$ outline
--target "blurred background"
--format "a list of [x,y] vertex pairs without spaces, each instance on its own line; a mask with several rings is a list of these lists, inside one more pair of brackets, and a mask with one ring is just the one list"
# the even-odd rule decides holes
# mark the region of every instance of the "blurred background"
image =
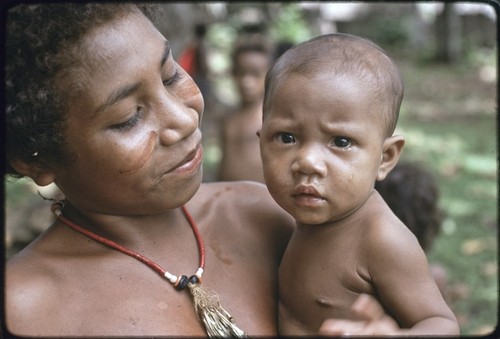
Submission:
[[[177,60],[187,65],[195,63],[187,52],[196,50],[199,64],[190,71],[204,93],[206,105],[202,126],[205,148],[204,181],[214,181],[222,155],[220,142],[221,122],[238,104],[238,96],[231,72],[231,53],[236,40],[246,34],[260,34],[270,40],[279,54],[278,47],[286,48],[319,34],[341,32],[359,35],[374,41],[388,52],[400,68],[405,86],[405,94],[396,133],[404,135],[407,141],[401,161],[417,163],[433,174],[439,190],[439,208],[443,212],[439,231],[427,251],[429,261],[443,268],[446,287],[445,297],[458,318],[463,336],[490,333],[498,324],[498,263],[497,80],[497,17],[494,8],[486,2],[416,2],[408,3],[340,2],[249,3],[185,2],[163,4],[160,29],[171,43]],[[5,241],[6,259],[15,254],[51,223],[50,202],[43,200],[37,192],[48,197],[58,196],[57,188],[51,186],[40,188],[29,181],[5,178]]]

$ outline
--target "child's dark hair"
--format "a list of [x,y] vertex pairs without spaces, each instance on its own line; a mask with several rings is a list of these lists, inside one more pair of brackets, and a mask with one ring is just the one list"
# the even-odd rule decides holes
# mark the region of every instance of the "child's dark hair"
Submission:
[[417,163],[408,163],[400,162],[396,166],[383,181],[376,182],[375,187],[398,218],[414,233],[423,249],[428,250],[437,234],[439,234],[441,225],[443,218],[443,214],[439,207],[439,189],[433,174]]
[[281,79],[291,74],[305,75],[322,74],[326,72],[337,75],[351,77],[357,79],[373,93],[373,101],[381,103],[384,111],[380,113],[385,135],[390,136],[394,132],[397,122],[404,89],[399,71],[393,61],[379,46],[368,40],[348,34],[335,33],[321,35],[299,44],[287,50],[276,62],[267,74],[265,84],[264,108],[263,117],[265,118],[275,88]]
[[238,38],[236,42],[233,50],[231,56],[233,68],[233,75],[237,70],[237,59],[242,53],[253,52],[261,53],[269,58],[270,64],[272,61],[274,51],[272,45],[263,35],[259,33],[252,34],[246,33]]
[[97,4],[57,3],[55,4],[25,4],[14,6],[7,11],[6,38],[6,150],[7,159],[5,172],[16,177],[22,177],[10,164],[10,160],[18,160],[44,168],[52,168],[68,161],[68,155],[65,151],[64,136],[66,105],[70,92],[61,81],[60,76],[74,65],[78,43],[89,30],[127,13],[140,11],[153,22],[156,18],[156,7],[122,3]]

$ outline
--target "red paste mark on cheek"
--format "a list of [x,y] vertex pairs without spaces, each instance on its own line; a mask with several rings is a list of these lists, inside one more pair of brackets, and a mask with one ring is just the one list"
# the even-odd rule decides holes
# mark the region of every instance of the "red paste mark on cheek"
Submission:
[[194,81],[191,80],[191,82],[180,88],[177,95],[185,101],[187,105],[192,107],[199,111],[203,111],[204,105],[204,100],[199,88]]
[[141,149],[137,152],[138,156],[133,160],[129,164],[128,168],[119,170],[119,173],[123,175],[127,175],[135,173],[145,165],[150,158],[153,152],[156,141],[157,135],[155,131],[148,132],[148,136]]
[[202,94],[201,93],[200,90],[193,80],[190,84],[183,87],[179,90],[179,97],[186,98],[186,99],[189,98],[195,97]]

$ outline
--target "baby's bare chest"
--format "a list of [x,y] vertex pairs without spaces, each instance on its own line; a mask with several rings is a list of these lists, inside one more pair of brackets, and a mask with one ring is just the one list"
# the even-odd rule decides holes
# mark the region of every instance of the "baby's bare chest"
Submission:
[[351,318],[350,308],[360,293],[374,294],[374,289],[364,260],[354,246],[310,246],[301,242],[294,243],[292,242],[286,251],[282,261],[279,273],[280,300],[289,318],[311,328],[319,328],[323,320],[330,318]]

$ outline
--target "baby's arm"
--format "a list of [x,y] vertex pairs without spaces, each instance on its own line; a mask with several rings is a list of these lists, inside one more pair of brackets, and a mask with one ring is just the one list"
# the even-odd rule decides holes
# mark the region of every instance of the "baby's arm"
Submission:
[[360,320],[336,319],[329,319],[325,320],[319,330],[320,335],[336,336],[359,335],[394,335],[401,331],[399,326],[393,318],[386,314],[382,306],[373,296],[366,294],[362,294],[357,299],[351,308],[352,313]]
[[388,312],[390,312],[402,327],[396,334],[421,335],[459,335],[459,328],[455,316],[445,302],[439,290],[430,273],[426,257],[417,240],[409,230],[397,223],[390,225],[381,225],[368,232],[367,243],[365,247],[364,259],[366,261],[369,274],[377,292],[377,296]]

